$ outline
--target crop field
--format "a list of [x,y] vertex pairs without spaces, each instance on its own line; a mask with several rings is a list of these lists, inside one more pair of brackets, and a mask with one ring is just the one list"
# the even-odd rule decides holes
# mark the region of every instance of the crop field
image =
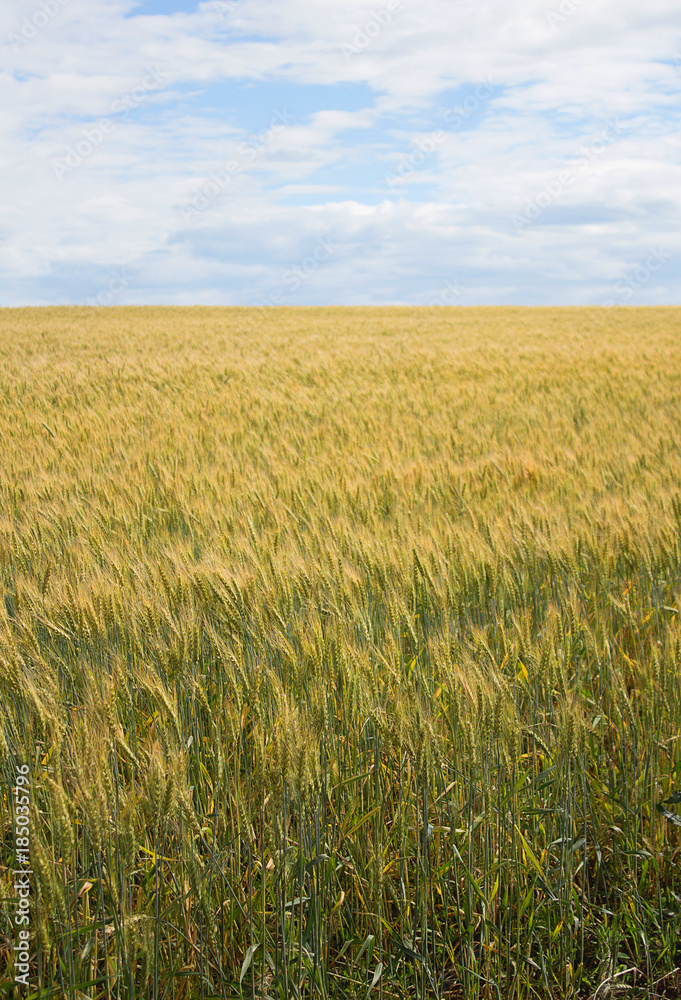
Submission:
[[[220,998],[465,998],[499,1000],[681,996],[681,372],[681,309],[367,309],[52,308],[0,311],[0,997],[186,1000]],[[18,917],[28,912],[29,973],[14,986]]]

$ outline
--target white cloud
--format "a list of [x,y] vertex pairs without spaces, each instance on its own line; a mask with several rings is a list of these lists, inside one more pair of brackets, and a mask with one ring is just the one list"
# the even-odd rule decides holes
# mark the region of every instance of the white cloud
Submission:
[[[0,303],[83,301],[107,286],[111,269],[125,264],[131,274],[115,301],[259,302],[322,236],[336,239],[340,247],[286,301],[342,302],[433,301],[446,281],[460,279],[469,301],[595,302],[656,245],[673,255],[652,279],[632,290],[638,301],[676,301],[681,253],[681,172],[678,111],[681,88],[681,14],[664,1],[602,0],[503,3],[499,0],[403,0],[384,17],[385,2],[314,0],[211,0],[192,13],[135,17],[132,0],[7,0],[0,11],[0,116],[2,205],[0,209]],[[511,221],[567,168],[575,176],[519,234]],[[582,170],[575,168],[575,152],[613,119],[622,122],[622,132]],[[492,79],[496,89],[463,119],[443,121],[442,108],[460,106],[478,83]],[[439,128],[447,135],[422,161],[414,144]],[[412,167],[398,186],[386,184],[385,175],[411,156]],[[296,118],[264,140],[274,114],[284,108]],[[181,208],[206,195],[207,203],[188,223]],[[221,188],[219,181],[231,162],[241,167]],[[96,131],[103,119],[114,123],[98,142]],[[370,40],[347,58],[360,32]],[[150,70],[159,74],[158,86],[145,86]],[[64,161],[75,151],[61,177],[53,162]]]

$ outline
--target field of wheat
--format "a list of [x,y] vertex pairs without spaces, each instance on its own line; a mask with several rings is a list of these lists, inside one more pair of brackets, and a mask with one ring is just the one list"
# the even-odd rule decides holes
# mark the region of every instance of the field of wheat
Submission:
[[[1,808],[0,996],[174,1000],[222,998],[597,998],[681,996],[681,844],[675,796],[681,780],[681,309],[76,309],[3,310],[0,314],[0,724]],[[30,779],[30,986],[13,985],[16,937],[17,768]]]

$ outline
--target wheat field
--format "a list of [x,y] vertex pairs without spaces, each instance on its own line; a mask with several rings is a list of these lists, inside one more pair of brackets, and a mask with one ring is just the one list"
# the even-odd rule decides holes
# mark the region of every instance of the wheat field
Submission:
[[[584,998],[681,996],[681,860],[676,797],[681,775],[681,309],[367,309],[52,308],[0,311],[0,756],[2,776],[1,996],[178,1000],[221,998]],[[31,986],[14,985],[15,804],[11,789],[19,766],[30,771]]]

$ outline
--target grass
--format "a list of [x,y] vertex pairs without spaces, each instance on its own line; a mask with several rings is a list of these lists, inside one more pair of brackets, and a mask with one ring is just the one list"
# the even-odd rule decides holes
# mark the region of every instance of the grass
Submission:
[[671,798],[681,783],[681,309],[126,309],[5,310],[0,313],[0,757],[3,776],[0,939],[4,996],[13,992],[13,828],[10,791],[18,764],[29,764],[32,784],[32,989],[21,996],[173,1000],[221,998],[581,998],[680,996],[681,845]]

